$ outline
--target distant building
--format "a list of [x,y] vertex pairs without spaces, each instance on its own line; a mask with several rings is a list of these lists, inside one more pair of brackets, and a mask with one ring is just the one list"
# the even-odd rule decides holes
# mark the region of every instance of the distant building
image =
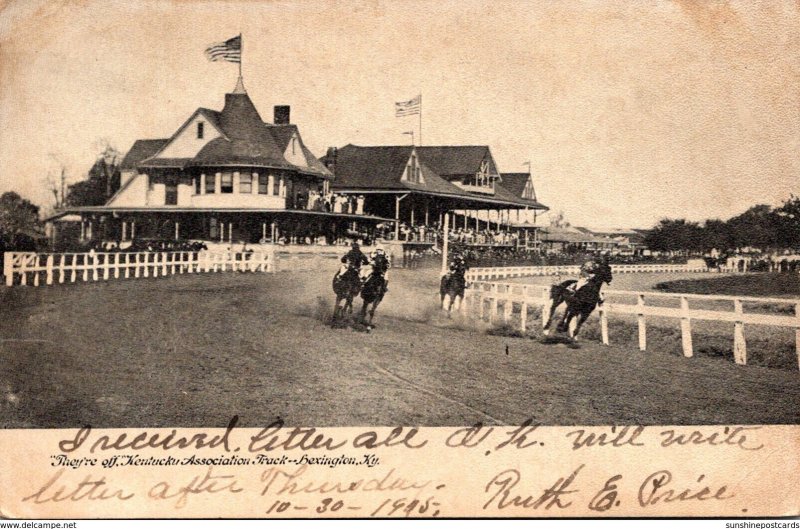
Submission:
[[491,227],[509,229],[510,220],[490,222],[488,216],[481,221],[476,214],[481,211],[537,210],[542,211],[549,209],[534,199],[508,189],[488,146],[364,146],[348,145],[339,149],[331,148],[322,160],[335,175],[333,190],[338,194],[364,196],[364,211],[368,214],[396,219],[398,227],[401,223],[411,226],[441,226],[443,213],[454,210],[460,215],[458,223],[451,224],[451,228],[484,229]]

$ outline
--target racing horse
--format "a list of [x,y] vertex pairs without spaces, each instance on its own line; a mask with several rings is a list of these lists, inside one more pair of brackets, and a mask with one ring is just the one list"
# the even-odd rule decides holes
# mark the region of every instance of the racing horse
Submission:
[[[377,259],[371,266],[371,270],[366,279],[360,293],[363,303],[360,315],[360,321],[367,326],[368,329],[372,327],[372,321],[376,310],[378,306],[382,301],[387,289],[387,280],[385,276],[388,269],[388,262],[384,257],[383,261]],[[369,321],[365,320],[369,311]]]
[[[550,305],[548,318],[544,328],[544,334],[549,335],[550,328],[556,311],[562,303],[566,303],[566,308],[562,317],[556,328],[557,332],[566,332],[570,338],[576,341],[580,328],[598,304],[602,303],[600,292],[603,283],[611,283],[611,272],[594,273],[587,279],[586,283],[575,289],[570,287],[577,284],[578,280],[569,280],[553,285],[550,290]],[[569,334],[569,326],[573,318],[577,318],[575,329]]]
[[362,286],[358,271],[350,266],[339,270],[335,275],[332,281],[332,286],[336,296],[333,318],[334,322],[341,316],[347,312],[352,313],[353,299],[358,295],[361,290]]
[[[440,284],[440,301],[442,309],[446,309],[450,313],[457,297],[459,301],[458,306],[459,308],[463,302],[464,294],[467,285],[465,277],[466,268],[462,266],[456,266],[447,274],[442,277]],[[449,296],[449,302],[445,305],[445,297]]]

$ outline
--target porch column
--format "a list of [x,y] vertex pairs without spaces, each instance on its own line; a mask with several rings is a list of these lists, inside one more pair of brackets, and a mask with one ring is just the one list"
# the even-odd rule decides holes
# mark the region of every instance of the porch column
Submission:
[[225,224],[225,223],[221,221],[221,218],[219,222],[218,220],[219,232],[219,241],[220,243],[224,242]]
[[467,209],[463,210],[464,218],[464,230],[467,230],[468,226],[468,224]]
[[286,190],[284,177],[281,177],[279,183],[279,196],[281,197],[285,197],[286,195]]
[[265,241],[266,239],[266,222],[263,222],[262,225],[262,240]]
[[222,174],[221,172],[217,172],[215,176],[215,193],[219,195],[221,192],[221,178]]
[[131,240],[135,240],[136,225],[136,221],[132,219],[131,224]]
[[251,176],[251,194],[258,194],[259,192],[259,173],[255,172],[253,172]]
[[413,227],[415,224],[415,210],[413,202],[411,205],[411,226]]
[[121,241],[126,241],[127,233],[127,222],[124,220],[122,220],[121,225]]
[[86,237],[87,235],[88,240],[92,240],[93,236],[93,224],[92,220],[89,220],[88,223]]
[[428,226],[429,224],[429,204],[427,200],[426,199],[425,208],[425,225]]
[[479,210],[476,210],[475,223],[475,228],[476,232],[479,231]]
[[180,230],[179,231],[180,223],[177,221],[175,221],[175,239],[176,241],[180,239],[179,238]]
[[206,192],[206,177],[205,173],[201,173],[200,178],[200,193],[198,194],[205,194]]
[[394,237],[395,241],[399,241],[399,229],[400,207],[400,202],[401,198],[398,194],[396,197],[395,220],[395,230]]
[[230,222],[228,224],[228,239],[229,243],[232,243],[232,234],[233,224],[234,223]]
[[273,195],[274,183],[274,175],[269,173],[268,178],[268,190],[267,194],[269,195]]
[[86,236],[86,227],[85,222],[83,218],[81,218],[80,229],[80,241],[82,242],[85,240]]

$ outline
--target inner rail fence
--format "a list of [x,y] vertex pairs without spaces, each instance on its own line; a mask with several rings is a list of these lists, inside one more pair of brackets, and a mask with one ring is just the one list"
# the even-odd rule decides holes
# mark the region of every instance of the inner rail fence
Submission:
[[[800,366],[800,299],[690,294],[675,294],[651,292],[606,290],[604,294],[607,300],[599,306],[597,312],[599,319],[602,344],[610,345],[608,325],[609,315],[635,315],[638,328],[638,346],[641,351],[647,351],[647,317],[676,319],[680,321],[682,353],[686,357],[693,357],[692,321],[697,320],[733,323],[733,358],[737,364],[747,365],[747,346],[745,336],[745,325],[760,325],[795,329],[795,347],[799,370]],[[459,310],[466,316],[476,316],[478,320],[493,323],[510,324],[513,313],[518,312],[518,330],[525,334],[532,322],[530,309],[535,307],[541,310],[540,323],[543,328],[550,309],[549,286],[512,283],[473,281],[465,293],[464,299]],[[794,316],[752,313],[745,313],[743,307],[745,303],[772,304],[794,306]],[[732,311],[691,308],[689,302],[721,302],[732,303]],[[645,304],[649,300],[679,300],[679,308]],[[632,297],[636,303],[610,302],[608,298]]]
[[177,251],[173,252],[125,252],[53,253],[49,254],[22,252],[4,252],[3,272],[6,286],[29,285],[33,286],[118,279],[158,277],[180,274],[207,273],[230,271],[251,272],[273,272],[278,268],[274,252],[256,251],[249,252]]
[[[568,275],[577,276],[580,272],[580,267],[576,265],[559,265],[555,266],[523,266],[501,267],[480,267],[470,268],[466,275],[467,281],[481,281],[519,277],[540,276],[551,276]],[[612,273],[674,273],[709,272],[708,266],[703,265],[676,264],[623,264],[611,265]]]

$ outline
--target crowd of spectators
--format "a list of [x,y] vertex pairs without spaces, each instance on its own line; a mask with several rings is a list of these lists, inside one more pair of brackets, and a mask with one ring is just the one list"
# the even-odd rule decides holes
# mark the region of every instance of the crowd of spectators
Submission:
[[338,194],[330,192],[324,194],[317,190],[312,189],[307,192],[298,191],[289,207],[293,209],[334,213],[363,215],[364,211],[365,195]]

